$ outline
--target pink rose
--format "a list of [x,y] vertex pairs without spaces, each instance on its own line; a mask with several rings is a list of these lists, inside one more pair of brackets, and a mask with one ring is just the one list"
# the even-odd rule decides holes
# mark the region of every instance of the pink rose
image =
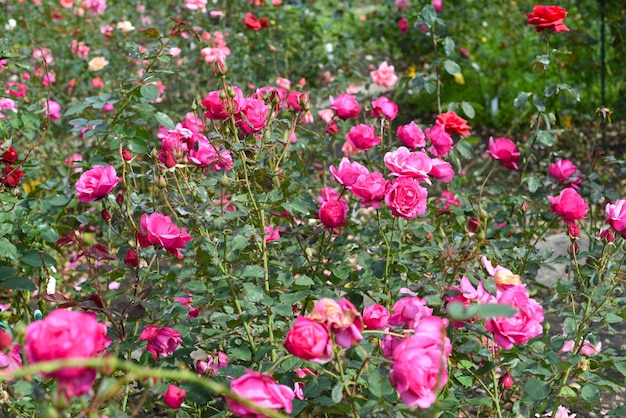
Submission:
[[400,299],[394,304],[393,313],[388,321],[389,325],[396,326],[400,326],[406,329],[414,329],[421,319],[427,317],[432,316],[433,309],[428,307],[425,299],[414,296],[412,297],[405,297]]
[[529,298],[529,294],[524,285],[518,285],[510,287],[504,291],[498,292],[497,303],[510,305],[518,311],[513,317],[506,318],[502,317],[492,318],[488,319],[485,326],[487,330],[494,334],[495,342],[501,347],[507,350],[512,348],[514,344],[523,344],[543,333],[543,327],[541,324],[544,318],[542,306],[534,300]]
[[[580,347],[579,354],[589,357],[600,353],[602,346],[602,342],[599,342],[595,345],[588,340],[584,340],[582,347]],[[567,352],[573,352],[575,345],[575,340],[566,340],[563,345],[559,353],[560,354]]]
[[[104,351],[111,341],[106,335],[107,329],[106,325],[98,322],[95,314],[61,309],[52,310],[43,320],[33,321],[26,327],[24,350],[29,363],[68,359],[86,359],[95,357]],[[59,389],[69,398],[87,393],[90,389],[96,377],[96,370],[84,367],[65,367],[50,373],[41,373],[44,378],[52,377],[59,381]]]
[[342,200],[329,200],[323,203],[318,212],[318,217],[325,227],[329,228],[333,228],[345,225],[345,220],[348,214],[349,208],[345,200],[341,199]]
[[569,224],[577,220],[584,218],[588,210],[588,206],[580,195],[572,188],[568,187],[561,191],[560,195],[556,197],[548,196],[549,201],[551,202],[550,209],[553,212],[563,217],[564,223]]
[[8,110],[17,113],[18,111],[14,101],[12,99],[6,98],[0,98],[0,119],[5,118],[9,119],[12,117],[7,114],[2,111]]
[[185,0],[185,3],[184,8],[188,9],[189,10],[198,10],[202,12],[202,13],[206,12],[206,10],[207,0]]
[[425,132],[425,136],[430,139],[432,144],[430,148],[430,151],[432,155],[440,157],[445,157],[452,148],[453,144],[452,137],[447,133],[443,124],[437,123],[431,128],[427,128]]
[[387,98],[383,96],[371,102],[372,106],[371,117],[379,117],[381,116],[388,120],[394,120],[398,113],[398,108],[397,104]]
[[448,190],[442,191],[440,199],[437,199],[435,203],[436,205],[443,204],[440,208],[441,211],[445,211],[449,209],[449,207],[454,205],[459,207],[461,206],[460,202],[453,193]]
[[431,160],[432,168],[429,175],[436,179],[445,183],[449,182],[453,179],[455,175],[454,170],[451,164],[438,158],[434,158]]
[[284,346],[288,352],[302,359],[313,361],[319,363],[325,363],[331,359],[332,355],[332,341],[329,330],[326,326],[307,317],[302,316],[298,316],[294,324],[287,334],[285,339]]
[[80,177],[75,186],[77,198],[82,202],[89,202],[101,199],[107,196],[116,186],[120,180],[120,178],[116,176],[115,168],[109,165],[105,167],[100,165],[96,165],[91,169],[84,172]]
[[337,182],[347,188],[350,189],[357,180],[360,175],[369,174],[368,169],[357,162],[350,162],[348,158],[343,157],[338,167],[330,166],[329,170]]
[[[479,281],[477,287],[475,288],[467,277],[463,276],[460,283],[460,286],[452,286],[448,289],[453,292],[457,292],[459,293],[453,296],[448,296],[445,298],[446,304],[454,302],[461,303],[464,307],[468,307],[471,303],[495,303],[495,298],[485,290],[482,281]],[[455,322],[452,324],[456,328],[460,328],[464,325],[463,322]],[[468,322],[473,322],[473,319]]]
[[[558,406],[556,414],[555,413],[554,418],[575,418],[577,414],[574,414],[576,413],[570,415],[570,411],[569,409],[565,407],[560,405],[561,406]],[[552,6],[555,7],[557,6]]]
[[626,200],[617,199],[614,203],[608,203],[605,208],[605,210],[608,216],[606,220],[612,228],[617,232],[623,234],[626,232]]
[[269,243],[276,240],[280,239],[280,227],[271,225],[267,225],[265,228],[265,232],[266,234],[265,239],[266,243]]
[[[22,367],[22,361],[20,353],[21,348],[19,344],[14,344],[7,355],[2,351],[0,351],[0,377],[3,373],[18,369]],[[6,378],[5,381],[11,381],[13,378]]]
[[432,4],[433,9],[438,13],[444,10],[442,9],[444,8],[442,0],[432,0],[431,4]]
[[216,120],[223,120],[228,119],[230,115],[238,113],[244,100],[242,91],[236,86],[232,86],[232,89],[236,95],[232,98],[228,97],[222,98],[225,94],[222,90],[213,91],[209,92],[205,98],[201,102],[202,107],[206,110],[204,114],[207,119]]
[[267,105],[261,101],[253,98],[247,98],[242,101],[240,112],[236,117],[236,124],[244,134],[252,134],[258,132],[263,129],[267,121],[267,116],[269,111]]
[[233,163],[231,155],[228,150],[220,150],[214,145],[202,134],[195,134],[196,144],[189,150],[189,160],[198,166],[203,167],[211,167],[215,172],[223,169],[229,169],[233,167]]
[[[246,370],[246,374],[232,381],[230,388],[232,392],[240,396],[249,400],[260,407],[275,410],[284,409],[288,415],[293,411],[292,402],[295,396],[294,391],[287,386],[277,384],[271,376],[250,370]],[[246,418],[262,418],[266,416],[256,412],[252,409],[229,398],[225,398],[230,409],[235,415]]]
[[338,200],[342,199],[341,194],[340,192],[333,188],[329,187],[324,187],[326,188],[323,188],[320,194],[317,199],[318,203],[321,205],[328,201],[333,200]]
[[392,183],[385,197],[385,203],[391,210],[392,215],[409,219],[416,217],[425,213],[427,204],[427,191],[424,187],[420,186],[417,180],[407,177],[398,177]]
[[[294,90],[289,92],[286,100],[288,109],[293,111],[298,112],[304,109],[305,105],[309,103],[309,94],[301,92]],[[332,116],[332,112],[330,109],[326,111],[330,111]]]
[[361,206],[368,207],[380,208],[380,203],[384,198],[390,185],[388,181],[384,178],[382,174],[378,172],[372,172],[374,173],[363,174],[358,177],[354,184],[351,185],[350,189],[357,198],[362,199]]
[[402,34],[407,34],[409,31],[409,27],[407,18],[403,17],[399,19],[398,20],[397,22],[398,28]]
[[164,395],[164,401],[167,406],[173,409],[178,409],[182,404],[186,396],[186,391],[182,389],[175,385],[171,384],[168,388]]
[[458,134],[464,136],[469,136],[470,134],[471,126],[468,125],[466,120],[460,117],[453,111],[449,111],[438,115],[437,119],[437,123],[444,125],[446,131],[449,135]]
[[432,168],[432,162],[430,157],[425,153],[421,151],[415,152],[411,152],[405,147],[399,147],[396,151],[385,153],[384,160],[385,165],[392,171],[391,175],[410,177],[428,184],[432,184],[428,176]]
[[60,119],[61,117],[61,107],[55,100],[44,101],[43,106],[46,112],[46,115],[48,115],[52,121],[56,121]]
[[375,135],[375,127],[368,125],[364,124],[360,124],[351,128],[347,135],[347,140],[351,142],[357,150],[368,150],[377,145],[381,142],[381,137]]
[[335,340],[337,344],[345,348],[349,348],[362,340],[361,329],[362,331],[362,319],[360,314],[351,302],[344,298],[337,302],[332,299],[327,298],[323,298],[316,303],[312,312],[308,317],[314,321],[323,324],[335,334]]
[[494,141],[493,137],[490,137],[489,144],[489,149],[487,152],[493,160],[499,160],[503,166],[514,171],[518,169],[517,162],[520,154],[514,142],[507,138],[502,137],[498,138]]
[[153,245],[162,247],[168,252],[175,255],[179,258],[183,258],[183,254],[179,251],[184,247],[186,242],[191,240],[192,238],[186,231],[184,227],[181,229],[173,223],[170,217],[156,212],[149,215],[143,214],[140,221],[141,229],[137,236],[140,244],[143,248]]
[[382,86],[388,89],[392,88],[398,82],[398,78],[395,74],[395,69],[393,65],[388,65],[387,61],[383,61],[376,70],[369,72],[373,82],[378,85]]
[[403,145],[411,149],[422,148],[426,146],[425,137],[424,133],[418,125],[412,120],[409,124],[405,125],[399,126],[397,130],[397,136],[401,141]]
[[437,400],[437,391],[443,388],[448,380],[447,358],[451,352],[450,342],[446,334],[447,320],[432,316],[422,319],[412,336],[403,340],[393,351],[393,361],[389,377],[392,384],[397,390],[404,403],[410,407],[428,408]]
[[384,306],[377,304],[366,306],[363,312],[363,321],[367,329],[372,330],[382,330],[386,328],[390,315],[390,313]]
[[142,331],[139,338],[144,341],[148,341],[146,348],[153,356],[155,361],[159,358],[159,355],[166,357],[172,354],[182,342],[180,334],[177,330],[167,327],[160,328],[155,324],[151,324]]
[[335,98],[329,95],[329,100],[331,105],[331,109],[335,111],[336,115],[341,119],[344,120],[358,117],[360,112],[360,108],[356,99],[352,96],[348,94],[344,93]]
[[575,165],[569,160],[558,160],[554,163],[550,164],[549,169],[549,174],[561,182],[564,186],[579,189],[579,185],[582,181],[582,175]]

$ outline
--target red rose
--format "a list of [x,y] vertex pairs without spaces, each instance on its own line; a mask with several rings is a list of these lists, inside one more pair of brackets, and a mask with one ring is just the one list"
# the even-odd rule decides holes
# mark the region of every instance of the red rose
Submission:
[[245,25],[249,29],[256,31],[260,30],[262,28],[262,24],[260,20],[254,16],[254,14],[250,12],[247,12],[246,16],[247,17],[242,20]]
[[6,165],[2,171],[0,178],[0,183],[7,187],[15,187],[18,185],[24,174],[22,170],[14,168],[10,165]]
[[446,132],[450,135],[456,133],[463,136],[469,136],[470,134],[471,126],[468,125],[466,120],[460,117],[453,111],[449,111],[441,114],[437,118],[437,122],[445,126]]
[[528,20],[527,23],[535,26],[537,32],[541,32],[546,29],[550,29],[554,32],[559,32],[570,31],[563,23],[564,20],[568,13],[564,8],[557,6],[551,6],[535,5],[532,13],[527,13]]

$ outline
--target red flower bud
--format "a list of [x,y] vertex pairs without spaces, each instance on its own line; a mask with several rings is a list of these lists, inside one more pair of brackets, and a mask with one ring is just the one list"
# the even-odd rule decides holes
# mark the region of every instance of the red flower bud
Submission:
[[499,382],[501,386],[505,389],[507,389],[513,386],[513,380],[509,371],[507,373],[500,377]]
[[111,216],[109,212],[105,209],[101,211],[101,216],[103,220],[108,222],[109,221],[111,220]]
[[600,238],[605,240],[609,243],[613,242],[615,238],[615,236],[614,232],[609,229],[605,230],[603,230],[600,234]]
[[124,149],[122,152],[122,156],[124,160],[125,161],[127,162],[132,160],[132,153],[128,150]]

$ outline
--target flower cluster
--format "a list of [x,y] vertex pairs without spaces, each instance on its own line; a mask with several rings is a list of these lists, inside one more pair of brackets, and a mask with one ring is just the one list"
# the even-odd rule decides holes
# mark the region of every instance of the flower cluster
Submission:
[[[17,151],[11,146],[7,147],[3,146],[3,142],[0,142],[0,161],[4,166],[0,174],[0,183],[5,187],[9,187],[13,188],[18,186],[24,174],[23,170],[13,166],[17,161],[19,159]],[[0,118],[2,114],[0,111]]]

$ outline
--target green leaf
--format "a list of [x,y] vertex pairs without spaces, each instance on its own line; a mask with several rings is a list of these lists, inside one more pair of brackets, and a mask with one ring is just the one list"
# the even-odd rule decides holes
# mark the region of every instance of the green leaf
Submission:
[[38,290],[34,283],[30,280],[25,278],[19,277],[10,277],[6,279],[1,281],[0,282],[0,287],[8,289],[18,290],[33,291]]
[[17,248],[5,237],[0,237],[0,256],[8,258],[12,260],[18,260],[18,255]]
[[82,111],[89,106],[87,105],[89,104],[82,102],[78,102],[68,108],[64,114],[64,116],[69,116],[78,113]]
[[162,112],[157,112],[154,116],[157,122],[161,125],[169,129],[174,129],[175,125],[171,118],[166,114]]
[[158,87],[154,84],[145,84],[147,85],[143,85],[140,89],[140,93],[142,97],[150,101],[154,101],[157,100],[158,96]]
[[540,112],[545,112],[546,109],[545,104],[543,97],[535,95],[533,95],[533,104],[539,113]]
[[343,397],[343,386],[341,382],[338,382],[333,388],[331,393],[331,397],[332,401],[336,404],[340,403]]
[[228,353],[229,363],[231,359],[233,359],[246,361],[250,361],[252,357],[250,350],[246,347],[233,347],[228,350]]
[[544,400],[548,396],[550,392],[550,388],[548,384],[539,380],[535,378],[531,378],[524,384],[524,395],[523,397],[524,401],[531,403],[538,403]]
[[198,280],[192,280],[184,284],[185,288],[190,292],[195,295],[200,295],[206,293],[207,289],[206,284]]
[[63,195],[57,195],[48,200],[48,202],[53,206],[65,206],[71,199],[70,197]]
[[548,147],[550,147],[554,145],[555,141],[555,135],[551,132],[550,131],[540,130],[537,135],[537,139],[539,143]]
[[261,287],[249,282],[243,284],[244,294],[245,292],[246,299],[253,303],[263,301],[264,293]]
[[599,392],[598,388],[594,385],[589,384],[584,386],[583,387],[580,393],[581,396],[584,401],[593,404],[597,403],[600,399]]
[[298,302],[302,300],[307,297],[310,293],[310,291],[308,290],[302,290],[291,293],[282,293],[279,295],[279,299],[282,304],[288,304],[290,305],[296,302]]
[[514,106],[517,111],[522,111],[527,103],[528,99],[532,94],[533,93],[527,92],[520,92],[516,98],[514,100]]
[[422,17],[427,26],[430,28],[432,27],[437,17],[436,13],[432,5],[426,5],[422,10]]
[[136,137],[130,140],[128,144],[129,149],[134,153],[141,154],[148,154],[150,151],[150,147],[146,140],[142,138]]
[[536,192],[539,188],[541,184],[539,178],[533,175],[526,177],[523,181],[527,183],[529,188],[529,191],[532,193]]
[[263,278],[265,275],[265,271],[263,267],[256,265],[246,265],[241,273],[241,277]]
[[454,51],[455,47],[455,43],[453,39],[450,37],[445,37],[444,40],[444,52],[447,57],[450,57]]
[[545,66],[549,65],[550,61],[550,56],[548,55],[539,55],[535,57],[535,62],[539,63]]
[[447,72],[452,75],[456,74],[461,73],[461,67],[455,62],[451,60],[445,60],[444,63],[444,67],[446,71]]
[[471,145],[465,140],[461,140],[456,144],[455,148],[461,155],[464,159],[468,160],[472,158],[473,154]]
[[46,266],[52,266],[56,265],[56,260],[49,255],[45,253],[36,250],[32,250],[25,253],[19,260],[23,263],[29,265],[33,267],[44,267],[44,262]]
[[503,304],[493,304],[478,304],[478,313],[481,318],[509,317],[514,316],[518,311],[518,310],[509,305]]
[[468,118],[473,119],[475,116],[475,111],[472,105],[468,102],[463,101],[461,104],[463,111],[467,116]]
[[626,417],[626,406],[622,405],[609,411],[607,415],[611,416],[622,417]]

